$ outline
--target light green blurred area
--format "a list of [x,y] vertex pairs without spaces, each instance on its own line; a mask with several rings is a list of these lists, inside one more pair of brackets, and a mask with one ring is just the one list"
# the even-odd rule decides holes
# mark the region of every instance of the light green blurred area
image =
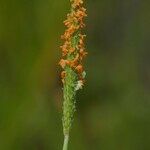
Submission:
[[[77,100],[77,110],[75,116],[74,124],[71,133],[70,150],[149,150],[150,132],[150,52],[150,19],[149,1],[135,0],[128,0],[124,1],[114,0],[89,0],[85,1],[88,13],[86,20],[87,26],[85,30],[87,37],[86,45],[89,54],[85,62],[87,74],[87,80],[85,88],[78,93]],[[59,77],[60,70],[58,63],[60,56],[59,46],[61,45],[60,35],[64,32],[63,22],[69,9],[69,1],[63,0],[5,0],[0,0],[0,150],[58,150],[62,149],[63,137],[61,117],[62,113],[61,107],[62,103],[62,98],[61,83]]]

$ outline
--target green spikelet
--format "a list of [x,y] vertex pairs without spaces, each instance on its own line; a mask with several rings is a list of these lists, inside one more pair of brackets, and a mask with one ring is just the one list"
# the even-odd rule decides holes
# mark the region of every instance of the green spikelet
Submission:
[[67,67],[66,70],[66,75],[64,85],[63,91],[64,95],[63,110],[63,125],[64,135],[69,135],[69,132],[72,124],[74,112],[75,112],[75,98],[76,94],[75,89],[76,83],[75,85],[76,81],[76,73],[69,67]]

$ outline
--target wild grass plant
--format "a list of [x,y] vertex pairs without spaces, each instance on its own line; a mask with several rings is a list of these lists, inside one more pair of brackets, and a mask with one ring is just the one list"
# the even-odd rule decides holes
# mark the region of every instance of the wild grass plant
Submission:
[[76,105],[76,94],[78,90],[82,88],[85,82],[85,76],[86,74],[84,70],[82,62],[84,57],[87,55],[87,51],[86,53],[85,48],[84,41],[85,35],[82,34],[82,30],[85,26],[84,22],[83,21],[84,17],[86,17],[86,10],[83,6],[83,0],[70,0],[70,13],[67,14],[67,18],[64,22],[64,23],[66,27],[65,33],[61,36],[61,39],[64,40],[64,44],[61,47],[62,53],[62,57],[59,63],[63,70],[61,73],[61,77],[63,85],[63,99],[64,97],[63,106],[63,117],[62,121],[63,123],[64,141],[63,150],[67,150],[68,148],[68,144],[70,131],[72,124],[74,116],[74,113],[76,109],[75,103]]

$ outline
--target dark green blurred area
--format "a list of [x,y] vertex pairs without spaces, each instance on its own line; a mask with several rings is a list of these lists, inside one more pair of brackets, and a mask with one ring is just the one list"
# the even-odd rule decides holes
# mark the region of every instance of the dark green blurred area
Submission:
[[[87,82],[85,88],[78,93],[77,108],[74,123],[71,133],[70,150],[150,150],[150,52],[150,1],[136,0],[88,0],[85,2],[88,12],[88,17],[86,21],[87,26],[85,31],[87,35],[87,39],[86,43],[89,54],[85,62],[87,73]],[[69,9],[69,1],[65,0],[0,0],[0,150],[58,150],[62,149],[63,137],[61,121],[62,90],[59,75],[60,69],[58,63],[60,56],[59,46],[61,45],[60,35],[64,32],[63,22]]]

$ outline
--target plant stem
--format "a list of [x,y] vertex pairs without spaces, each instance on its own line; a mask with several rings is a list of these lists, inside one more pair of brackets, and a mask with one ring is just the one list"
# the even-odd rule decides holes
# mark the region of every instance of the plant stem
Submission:
[[68,150],[68,145],[69,139],[69,135],[65,135],[64,138],[63,150]]

